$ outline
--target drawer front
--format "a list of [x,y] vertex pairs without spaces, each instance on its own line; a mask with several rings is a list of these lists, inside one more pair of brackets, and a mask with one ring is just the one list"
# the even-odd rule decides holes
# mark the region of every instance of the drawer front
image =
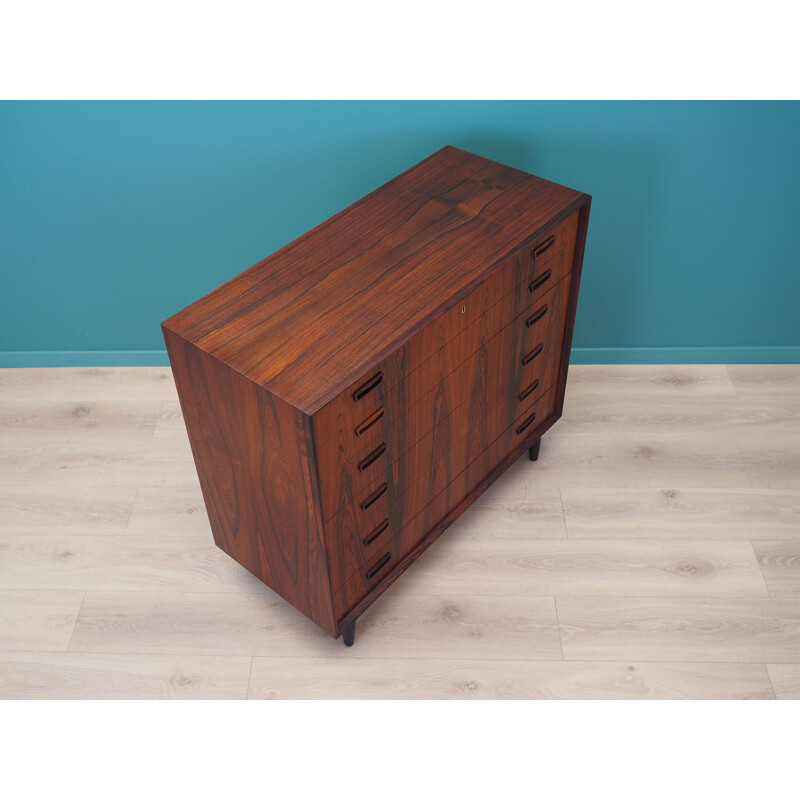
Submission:
[[576,212],[550,233],[543,234],[529,247],[519,254],[519,272],[515,279],[516,283],[526,286],[530,290],[536,291],[538,287],[549,281],[552,286],[572,271],[575,246],[577,235],[579,214]]
[[530,396],[537,394],[542,386],[552,386],[557,382],[560,368],[572,279],[568,275],[547,296],[532,304],[530,313],[519,320],[513,328],[515,339],[509,351],[512,355],[507,362],[508,375],[504,380],[511,389],[507,396],[509,414],[513,418],[524,408]]
[[[313,417],[314,433],[318,448],[325,449],[341,428],[353,429],[382,406],[386,406],[396,394],[392,391],[441,349],[485,316],[492,331],[498,331],[514,319],[538,292],[544,293],[571,271],[579,216],[577,212],[553,230],[538,237],[536,241],[521,249],[496,270],[494,274],[459,303],[446,311],[368,374],[356,381],[343,393],[319,410]],[[455,346],[465,358],[477,349],[472,340],[462,340]],[[421,396],[407,391],[399,393],[412,403]],[[423,394],[432,387],[428,385],[418,390]],[[452,364],[454,356],[448,355],[448,359]]]
[[[334,594],[334,606],[337,619],[341,619],[351,610],[426,538],[429,533],[460,503],[515,449],[525,442],[534,439],[536,433],[553,413],[555,402],[555,389],[548,392],[517,417],[513,425],[505,430],[487,449],[482,452],[440,492],[394,536],[390,544],[378,549],[365,563],[359,564],[351,576]],[[519,428],[535,413],[535,420],[518,433]]]
[[[548,348],[555,350],[551,342],[560,339],[557,329],[564,321],[562,295],[568,296],[569,276],[541,295],[533,295],[527,308],[493,337],[494,322],[486,316],[470,327],[469,346],[478,345],[477,351],[465,358],[461,349],[445,347],[394,390],[394,394],[352,429],[346,417],[340,417],[336,437],[317,449],[323,513],[325,519],[332,517],[345,501],[348,486],[358,490],[372,484],[443,419],[469,401],[477,386],[501,380],[516,387],[518,382],[515,353],[526,346],[529,339],[545,342]],[[541,387],[548,385],[542,366],[550,364],[549,352],[519,374],[539,374]],[[533,311],[538,319],[528,328]],[[412,400],[420,394],[424,394],[418,401]]]
[[[314,430],[324,518],[329,518],[342,505],[346,485],[365,486],[374,480],[456,406],[462,402],[463,387],[467,385],[476,353],[487,347],[495,333],[491,315],[483,315],[463,334],[440,349],[407,379],[364,407],[355,425],[347,413],[338,415],[336,430],[332,438],[325,440]],[[369,456],[384,445],[386,454],[370,464]]]
[[[508,387],[496,382],[484,396],[475,402],[462,405],[461,409],[446,419],[400,459],[376,482],[359,494],[349,493],[346,504],[325,525],[334,589],[342,584],[373,555],[374,549],[365,539],[385,521],[389,519],[388,533],[393,535],[430,504],[431,500],[452,486],[475,459],[485,453],[499,437],[505,435],[515,414],[508,412]],[[515,404],[514,413],[534,412],[543,394],[553,395],[545,388],[529,397],[520,410]],[[388,540],[382,535],[378,547]]]
[[556,388],[552,387],[527,408],[520,410],[512,425],[503,430],[488,447],[471,460],[468,466],[445,491],[435,496],[427,506],[400,530],[398,537],[399,552],[404,555],[412,549],[465,497],[501,462],[520,444],[532,437],[553,412],[555,405]]

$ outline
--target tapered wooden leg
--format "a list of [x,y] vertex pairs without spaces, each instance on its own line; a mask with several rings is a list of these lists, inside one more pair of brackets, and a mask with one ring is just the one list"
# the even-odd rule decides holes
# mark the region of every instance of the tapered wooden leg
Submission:
[[532,461],[536,461],[538,458],[540,449],[541,439],[540,437],[529,449],[529,459]]
[[355,638],[356,624],[354,621],[349,627],[344,630],[343,635],[343,641],[345,646],[349,647],[353,646]]

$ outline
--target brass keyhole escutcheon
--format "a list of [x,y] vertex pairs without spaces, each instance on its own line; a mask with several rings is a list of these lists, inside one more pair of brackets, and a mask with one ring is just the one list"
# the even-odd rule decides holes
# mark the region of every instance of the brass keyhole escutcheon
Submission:
[[466,305],[462,305],[461,313],[464,314],[466,311]]

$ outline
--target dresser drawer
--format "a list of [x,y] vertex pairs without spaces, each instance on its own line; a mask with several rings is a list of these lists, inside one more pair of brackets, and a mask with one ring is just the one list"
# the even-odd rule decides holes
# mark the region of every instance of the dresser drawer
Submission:
[[[324,519],[330,518],[345,501],[348,486],[360,489],[370,485],[440,422],[470,400],[477,387],[503,380],[514,390],[508,394],[509,401],[516,390],[523,375],[536,376],[541,387],[548,387],[553,372],[551,354],[560,352],[565,309],[563,299],[569,295],[569,275],[548,291],[533,296],[527,308],[498,333],[490,338],[495,325],[485,317],[470,327],[471,344],[483,342],[473,354],[454,367],[452,361],[463,356],[449,347],[442,348],[407,380],[395,387],[391,396],[353,429],[349,429],[347,420],[342,418],[335,438],[319,445],[319,468]],[[538,353],[529,365],[517,365],[517,353],[527,347],[529,342],[546,346],[544,355]],[[425,389],[429,389],[418,401],[411,400]],[[504,402],[502,397],[491,402]],[[526,386],[531,387],[532,376]],[[512,413],[517,406],[509,406]]]
[[374,550],[365,539],[386,520],[391,521],[387,533],[392,534],[400,529],[429,503],[431,498],[446,490],[468,466],[506,432],[514,417],[537,408],[542,396],[554,394],[547,386],[529,396],[521,406],[507,401],[508,387],[495,382],[485,396],[472,405],[464,405],[421,440],[373,483],[359,494],[346,489],[345,504],[325,524],[334,588],[342,584],[355,570],[354,564],[365,563]]
[[518,320],[515,330],[519,338],[514,346],[514,355],[508,361],[509,376],[508,384],[516,389],[516,401],[522,403],[538,385],[553,385],[558,377],[563,347],[567,311],[572,283],[571,276],[567,276],[548,295],[532,305],[530,314]]
[[[491,473],[493,469],[521,444],[532,437],[553,412],[555,403],[555,393],[553,389],[540,398],[515,420],[514,424],[504,431],[442,490],[438,492],[424,508],[410,519],[401,530],[393,535],[391,542],[380,548],[366,561],[358,565],[351,576],[334,592],[334,605],[338,618],[343,617],[356,605],[426,538],[429,533]],[[524,430],[517,432],[522,425],[526,426]],[[526,425],[531,417],[534,421]]]
[[526,286],[531,293],[549,281],[552,286],[572,271],[578,224],[578,214],[576,213],[561,223],[555,230],[541,235],[518,255],[519,272],[514,282]]
[[413,507],[410,503],[406,504],[406,520],[399,533],[399,546],[404,552],[415,546],[431,530],[516,447],[536,432],[552,413],[555,405],[556,387],[551,387],[535,400],[519,411],[511,424],[495,434],[483,449],[479,450],[473,445],[466,449],[466,457],[462,469],[441,491],[431,492],[432,501],[423,505],[418,513],[410,513]]
[[[375,391],[375,398],[360,408],[355,423],[351,413],[343,412],[335,419],[336,429],[332,433],[328,425],[315,427],[315,438],[324,518],[329,518],[342,503],[347,485],[363,487],[395,461],[463,401],[464,392],[478,352],[484,350],[495,336],[494,321],[490,314],[484,314],[463,333],[437,350],[433,356],[401,382],[386,392]],[[385,446],[384,454],[371,463],[370,455],[379,451]]]
[[409,406],[433,387],[434,369],[417,376],[415,384],[402,389],[401,385],[443,348],[449,348],[442,360],[454,365],[464,360],[478,349],[487,330],[493,335],[511,322],[540,295],[549,292],[572,268],[578,217],[577,212],[548,233],[541,234],[533,243],[522,248],[510,258],[486,281],[420,331],[401,348],[314,414],[313,421],[315,439],[325,461],[330,455],[324,451],[338,446],[334,441],[342,430],[353,430],[366,419],[399,396]]

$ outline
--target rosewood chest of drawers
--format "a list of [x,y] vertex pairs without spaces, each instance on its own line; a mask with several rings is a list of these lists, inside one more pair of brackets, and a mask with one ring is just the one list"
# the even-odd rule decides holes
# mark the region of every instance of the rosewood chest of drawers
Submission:
[[352,645],[356,618],[526,449],[535,460],[540,437],[561,415],[590,202],[587,195],[448,146],[165,321],[162,326],[215,543],[331,635]]

